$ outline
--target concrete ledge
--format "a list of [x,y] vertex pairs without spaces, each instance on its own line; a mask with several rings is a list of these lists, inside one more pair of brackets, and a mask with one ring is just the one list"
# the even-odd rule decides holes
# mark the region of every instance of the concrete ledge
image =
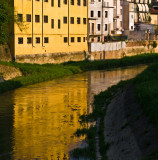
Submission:
[[25,55],[17,55],[15,58],[16,62],[25,63],[35,63],[39,64],[50,63],[56,63],[54,64],[62,63],[70,61],[81,61],[85,60],[86,56],[86,53],[82,51],[83,52],[77,52],[61,53],[51,53],[41,54]]

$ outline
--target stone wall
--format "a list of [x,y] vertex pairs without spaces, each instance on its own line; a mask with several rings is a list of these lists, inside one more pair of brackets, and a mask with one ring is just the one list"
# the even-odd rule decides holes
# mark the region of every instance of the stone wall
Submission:
[[73,52],[69,53],[54,53],[40,54],[28,55],[24,55],[16,56],[16,62],[25,63],[36,63],[40,64],[49,63],[56,63],[54,64],[62,63],[70,61],[82,61],[86,59],[86,52]]
[[9,45],[0,45],[0,61],[11,61],[12,59],[9,47],[7,46]]
[[4,80],[2,76],[0,76],[0,83],[4,82]]
[[[93,47],[92,49],[93,53],[92,51],[90,55],[89,54],[89,59],[92,60],[101,60],[112,59],[116,59],[123,58],[125,56],[131,56],[147,53],[158,53],[158,47],[154,49],[150,46],[151,47],[148,47],[148,43],[150,42],[146,41],[139,41],[135,42],[136,41],[132,42],[128,42],[126,45],[126,48],[124,44],[123,45],[121,48],[114,48],[119,50],[111,50],[111,47],[108,51],[108,48],[104,49],[106,50],[102,50],[103,48],[98,45],[97,49],[93,50]],[[108,45],[105,44],[101,44],[106,46]],[[157,42],[158,44],[158,41]]]
[[20,70],[11,66],[1,65],[0,63],[0,81],[3,82],[4,80],[8,80],[12,79],[16,77],[22,76],[22,74]]
[[116,51],[121,49],[125,49],[126,48],[126,44],[123,40],[123,42],[112,42],[100,43],[102,42],[95,43],[91,43],[89,44],[91,49],[90,51],[92,52],[107,51]]

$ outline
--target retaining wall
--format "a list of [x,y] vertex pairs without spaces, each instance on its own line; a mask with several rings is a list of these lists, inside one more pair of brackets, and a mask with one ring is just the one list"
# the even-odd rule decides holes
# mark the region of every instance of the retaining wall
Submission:
[[7,46],[9,45],[0,45],[0,61],[11,61],[12,59],[9,47]]
[[[128,42],[127,44],[124,42],[118,42],[106,43],[104,44],[100,43],[92,44],[91,47],[91,55],[89,57],[90,60],[101,60],[112,59],[116,59],[123,58],[125,56],[132,56],[147,53],[158,53],[158,47],[154,49],[150,46],[149,48],[148,46],[149,42],[147,41],[135,41],[131,42]],[[158,44],[158,41],[157,42]]]
[[62,63],[70,61],[82,61],[86,59],[86,52],[73,52],[69,53],[52,53],[42,54],[26,55],[20,55],[19,57],[19,55],[15,57],[16,62],[25,63],[36,63],[40,64],[49,63],[56,63],[54,64]]

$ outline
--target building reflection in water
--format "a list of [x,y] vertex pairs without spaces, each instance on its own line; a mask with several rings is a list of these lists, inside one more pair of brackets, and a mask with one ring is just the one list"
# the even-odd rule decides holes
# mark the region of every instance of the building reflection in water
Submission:
[[84,137],[80,138],[74,137],[74,132],[80,127],[79,118],[81,114],[87,113],[87,85],[86,76],[82,75],[80,76],[76,76],[62,80],[44,83],[31,86],[25,88],[21,88],[15,91],[15,95],[14,102],[15,100],[14,113],[14,159],[22,159],[41,158],[42,160],[49,159],[63,159],[63,157],[68,160],[68,151],[73,148],[77,146],[77,143],[81,141]]
[[20,159],[25,160],[36,158],[38,159],[45,160],[69,159],[68,152],[79,145],[85,137],[78,138],[74,136],[76,130],[81,127],[79,120],[80,115],[85,114],[92,112],[92,108],[93,96],[101,91],[106,89],[110,86],[117,83],[121,80],[131,78],[142,71],[145,67],[144,66],[140,67],[141,66],[124,69],[118,69],[110,71],[94,71],[72,76],[64,79],[38,84],[18,89],[14,93],[14,118],[13,133],[14,145],[13,143],[14,160]]

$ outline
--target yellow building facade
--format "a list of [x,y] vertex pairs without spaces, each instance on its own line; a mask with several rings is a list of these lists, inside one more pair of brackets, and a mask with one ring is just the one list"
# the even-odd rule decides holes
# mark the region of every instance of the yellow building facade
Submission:
[[16,55],[29,55],[38,54],[61,53],[82,52],[88,50],[87,43],[87,33],[88,1],[86,0],[13,0],[14,4],[15,15],[17,16],[17,21],[14,25],[14,34],[12,39],[11,48],[12,52],[16,59]]

